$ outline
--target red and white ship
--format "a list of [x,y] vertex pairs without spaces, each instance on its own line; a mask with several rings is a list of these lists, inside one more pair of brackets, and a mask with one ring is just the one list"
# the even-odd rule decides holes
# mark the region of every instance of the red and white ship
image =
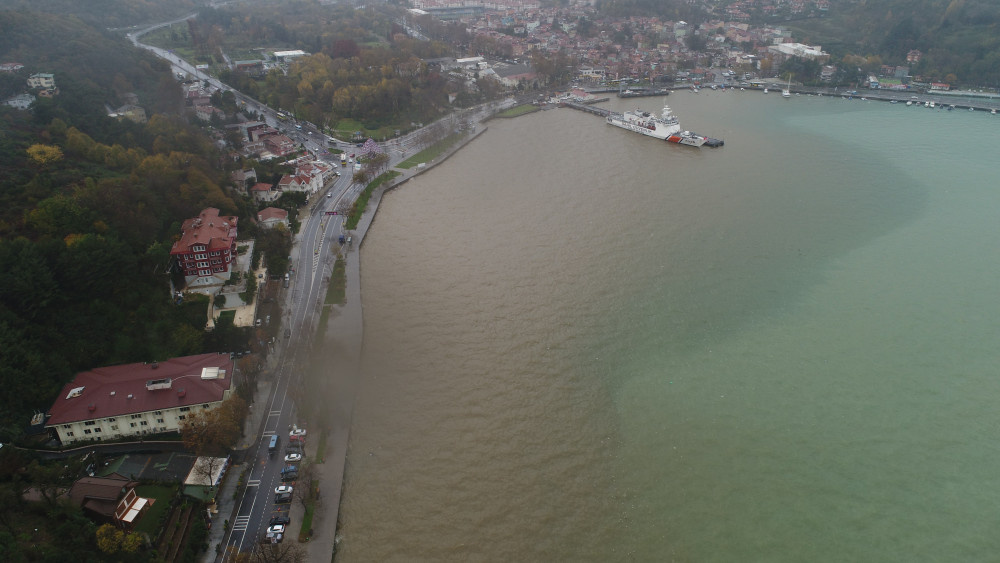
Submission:
[[611,112],[606,119],[607,123],[630,131],[675,143],[696,147],[700,147],[706,142],[708,138],[686,131],[682,131],[678,119],[672,113],[669,107],[665,105],[661,111],[661,116],[656,116],[643,110],[628,111],[621,113]]

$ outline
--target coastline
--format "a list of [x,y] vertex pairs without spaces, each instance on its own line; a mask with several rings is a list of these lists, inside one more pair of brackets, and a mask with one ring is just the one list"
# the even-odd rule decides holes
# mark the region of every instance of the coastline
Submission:
[[[339,513],[346,463],[355,392],[360,379],[359,367],[363,343],[363,311],[360,282],[360,248],[376,216],[383,194],[402,185],[411,179],[442,163],[489,128],[479,121],[473,132],[421,168],[391,169],[402,173],[391,182],[375,189],[362,216],[352,234],[356,245],[345,253],[346,294],[344,305],[333,305],[327,324],[324,346],[330,346],[334,341],[346,356],[338,367],[340,372],[346,372],[347,396],[334,398],[330,406],[338,411],[332,419],[338,421],[329,432],[324,462],[317,465],[319,481],[323,484],[323,501],[316,506],[312,538],[305,546],[309,561],[332,560],[336,554],[337,534],[340,526]],[[345,377],[343,373],[338,373],[337,377]]]

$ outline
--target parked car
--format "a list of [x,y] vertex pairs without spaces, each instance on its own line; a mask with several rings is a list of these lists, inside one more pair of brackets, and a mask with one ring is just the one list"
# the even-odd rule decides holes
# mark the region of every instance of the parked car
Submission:
[[287,454],[293,453],[304,454],[303,448],[303,444],[299,442],[293,442],[286,447],[285,452]]
[[293,491],[293,486],[289,485],[279,485],[274,489],[275,494],[292,493]]
[[287,473],[282,473],[282,474],[281,478],[282,482],[291,482],[297,480],[297,472],[291,472]]
[[263,543],[281,543],[285,529],[285,525],[281,524],[275,524],[268,528],[263,539]]
[[276,495],[274,500],[275,504],[288,504],[292,502],[292,493],[282,493],[277,495]]
[[291,436],[304,436],[308,433],[306,429],[297,427],[296,425],[292,425],[289,434]]
[[283,514],[279,515],[276,515],[271,518],[269,524],[273,526],[273,525],[277,524],[286,525],[290,524],[290,516]]
[[297,472],[298,470],[297,466],[291,465],[286,465],[286,466],[282,468],[281,473],[284,474],[288,473]]
[[300,453],[289,453],[284,457],[285,461],[290,463],[302,461],[303,455]]
[[289,443],[292,444],[304,444],[306,439],[305,440],[305,436],[299,436],[293,435],[289,437]]

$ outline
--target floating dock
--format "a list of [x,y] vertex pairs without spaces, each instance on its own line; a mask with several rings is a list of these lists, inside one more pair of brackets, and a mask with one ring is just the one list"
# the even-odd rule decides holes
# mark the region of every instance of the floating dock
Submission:
[[618,92],[617,97],[622,98],[647,97],[666,96],[670,94],[670,90],[666,88],[660,88],[658,89],[647,89],[629,90]]

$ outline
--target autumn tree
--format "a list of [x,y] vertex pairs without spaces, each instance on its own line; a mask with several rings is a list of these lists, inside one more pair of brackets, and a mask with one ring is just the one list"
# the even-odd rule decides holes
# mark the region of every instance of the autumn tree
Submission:
[[39,166],[44,166],[62,160],[63,156],[62,150],[57,146],[41,144],[34,144],[27,148],[27,153],[32,162]]
[[117,552],[121,549],[124,536],[123,532],[110,523],[105,523],[96,530],[96,536],[98,548],[103,552],[107,554],[113,554]]
[[241,434],[242,425],[248,411],[246,402],[237,395],[233,395],[213,409],[189,414],[187,418],[182,425],[180,431],[184,445],[200,456],[208,456],[224,454],[230,450],[236,443]]

